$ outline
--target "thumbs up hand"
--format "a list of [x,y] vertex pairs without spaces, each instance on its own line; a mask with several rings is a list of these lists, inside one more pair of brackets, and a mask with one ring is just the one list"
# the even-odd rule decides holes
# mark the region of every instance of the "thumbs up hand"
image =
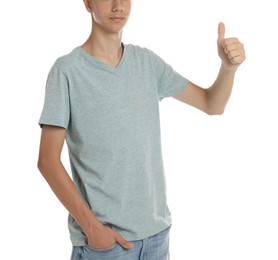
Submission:
[[218,52],[219,56],[221,59],[223,64],[228,70],[235,71],[245,59],[245,52],[243,44],[236,38],[225,38],[225,26],[223,23],[219,23],[218,28],[218,40],[217,38]]

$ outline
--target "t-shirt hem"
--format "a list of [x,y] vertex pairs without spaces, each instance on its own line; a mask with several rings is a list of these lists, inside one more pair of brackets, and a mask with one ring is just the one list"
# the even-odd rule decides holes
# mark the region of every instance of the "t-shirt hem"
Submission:
[[176,87],[172,92],[167,94],[163,96],[160,96],[159,99],[161,101],[165,98],[170,97],[174,97],[181,93],[187,86],[189,83],[189,81],[188,80],[184,78],[184,79],[181,80],[179,87]]
[[67,125],[63,123],[51,122],[43,121],[39,121],[39,123],[38,123],[41,128],[45,125],[55,126],[60,127],[67,129]]
[[[143,235],[143,234],[137,237],[132,237],[124,236],[124,237],[126,240],[131,242],[134,241],[142,240],[153,236],[160,233],[161,232],[170,227],[171,227],[171,223],[167,224],[166,224],[162,227],[161,225],[161,227],[150,232],[148,232]],[[87,245],[87,241],[83,238],[80,237],[79,239],[73,238],[75,239],[71,238],[72,245],[75,246],[85,246]]]

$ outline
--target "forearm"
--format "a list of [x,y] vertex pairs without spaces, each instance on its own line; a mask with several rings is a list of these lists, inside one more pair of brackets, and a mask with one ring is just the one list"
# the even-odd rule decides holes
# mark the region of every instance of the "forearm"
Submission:
[[90,209],[81,196],[79,192],[76,188],[73,182],[61,162],[50,162],[44,161],[46,162],[39,162],[39,168],[42,174],[57,197],[72,216],[79,224],[86,235],[95,227],[97,227],[101,224]]
[[234,80],[235,75],[235,71],[234,70],[230,70],[228,69],[222,64],[220,68],[219,73],[214,83],[206,91],[206,96],[208,109],[210,112],[210,114],[222,114],[229,99],[232,91]]

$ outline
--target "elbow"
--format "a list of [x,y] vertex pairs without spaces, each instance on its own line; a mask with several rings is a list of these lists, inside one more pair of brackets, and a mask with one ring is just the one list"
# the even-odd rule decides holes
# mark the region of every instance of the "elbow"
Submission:
[[38,160],[37,165],[37,167],[41,174],[44,175],[45,172],[47,167],[47,163],[45,159],[40,157]]
[[47,172],[48,174],[51,170],[51,165],[53,165],[53,162],[50,161],[49,158],[40,156],[37,163],[37,167],[40,172],[44,178],[45,176],[46,178]]
[[225,111],[226,105],[228,100],[224,97],[221,96],[215,97],[214,93],[213,93],[211,88],[209,88],[205,93],[205,99],[204,103],[205,111],[208,115],[222,115]]
[[212,116],[216,116],[216,115],[218,116],[223,115],[225,111],[225,107],[221,108],[209,108],[205,111],[208,115]]
[[37,162],[37,167],[43,177],[47,179],[52,173],[57,171],[58,168],[63,166],[61,160],[60,162],[60,158],[55,157],[57,156],[52,157],[54,156],[45,155],[41,154],[40,156],[39,154],[39,158]]

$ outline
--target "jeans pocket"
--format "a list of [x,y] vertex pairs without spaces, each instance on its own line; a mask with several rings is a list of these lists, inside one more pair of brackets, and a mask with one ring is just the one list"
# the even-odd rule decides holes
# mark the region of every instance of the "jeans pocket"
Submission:
[[103,248],[94,248],[87,246],[89,245],[84,246],[85,251],[89,252],[90,253],[102,253],[102,254],[111,252],[116,249],[117,245],[117,243],[116,243],[110,247],[102,249]]

